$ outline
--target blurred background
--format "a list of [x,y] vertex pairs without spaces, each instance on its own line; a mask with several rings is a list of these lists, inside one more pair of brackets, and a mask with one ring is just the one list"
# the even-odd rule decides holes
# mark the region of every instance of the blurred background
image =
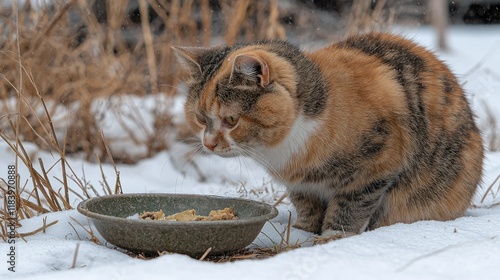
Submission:
[[264,39],[287,39],[306,48],[312,48],[339,40],[351,34],[373,31],[389,31],[398,26],[433,26],[436,31],[436,48],[447,49],[446,30],[452,25],[500,25],[500,1],[394,0],[240,0],[205,0],[191,1],[169,0],[35,0],[14,1],[2,0],[0,6],[0,127],[4,139],[18,139],[34,143],[43,149],[50,150],[55,144],[67,154],[78,154],[90,161],[107,161],[109,151],[117,162],[133,163],[172,146],[173,142],[190,136],[178,112],[182,110],[182,99],[176,98],[185,90],[170,45],[208,46],[246,42]]

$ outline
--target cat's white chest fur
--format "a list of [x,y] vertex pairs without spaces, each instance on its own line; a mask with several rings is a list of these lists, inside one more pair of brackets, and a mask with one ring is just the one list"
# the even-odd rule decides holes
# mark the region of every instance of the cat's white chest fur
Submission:
[[315,120],[307,119],[300,115],[295,121],[289,133],[281,144],[272,148],[265,148],[260,152],[265,156],[268,163],[276,172],[285,169],[288,164],[289,164],[292,157],[300,153],[305,152],[307,142],[320,126],[319,121]]
[[[309,120],[300,115],[295,122],[290,132],[280,145],[271,149],[268,148],[261,152],[266,158],[269,165],[278,173],[289,165],[292,158],[300,153],[306,152],[306,146],[309,139],[322,126],[319,120]],[[313,193],[326,201],[327,201],[334,195],[334,189],[327,187],[326,183],[283,182],[290,191]],[[297,165],[301,163],[293,163]]]

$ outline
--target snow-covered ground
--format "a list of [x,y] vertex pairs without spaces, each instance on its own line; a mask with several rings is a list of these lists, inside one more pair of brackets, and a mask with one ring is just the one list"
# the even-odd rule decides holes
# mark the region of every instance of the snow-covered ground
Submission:
[[[45,223],[58,222],[45,230],[16,242],[16,273],[10,272],[7,263],[10,244],[0,243],[0,278],[63,279],[232,279],[321,279],[333,278],[354,279],[500,279],[500,206],[493,206],[500,202],[498,181],[483,203],[479,202],[487,188],[500,173],[500,152],[487,152],[484,181],[474,200],[474,206],[461,218],[449,222],[423,221],[412,224],[398,224],[314,247],[306,243],[300,248],[263,260],[248,260],[221,264],[197,261],[186,256],[174,254],[166,255],[147,261],[131,257],[108,246],[101,246],[89,241],[89,235],[79,223],[89,229],[88,221],[75,210],[48,214],[22,221],[20,232],[29,232],[40,228]],[[178,143],[168,152],[163,152],[132,165],[118,165],[123,191],[127,193],[145,192],[214,194],[224,196],[243,197],[272,203],[284,193],[284,187],[271,181],[269,176],[250,159],[226,159],[215,157],[199,157],[194,159],[206,180],[201,182],[199,173],[182,158],[185,147]],[[480,123],[485,123],[484,104],[488,104],[500,122],[500,26],[485,27],[452,27],[449,34],[450,51],[438,54],[442,60],[446,61],[464,84]],[[278,206],[280,215],[272,221],[273,225],[267,224],[252,246],[269,246],[280,242],[280,234],[287,224],[289,211],[294,214],[293,208],[287,200]],[[69,163],[81,177],[98,189],[102,180],[100,166],[75,158],[69,158]],[[412,30],[400,29],[396,31],[430,48],[435,44],[432,29],[424,27]],[[0,145],[0,178],[7,178],[7,165],[14,162],[14,155],[3,141]],[[39,151],[34,144],[25,143],[29,154],[42,158],[46,166],[51,166],[56,160],[50,153]],[[305,242],[312,236],[308,233],[292,229],[291,242]],[[105,164],[103,169],[111,186],[115,177],[113,167]],[[131,98],[134,108],[147,108],[150,101]],[[29,178],[26,169],[20,168],[21,183]],[[120,135],[118,130],[110,124],[106,133]],[[71,268],[77,245],[79,247],[75,268]],[[51,172],[57,178],[61,174],[57,164]],[[80,201],[75,195],[71,201],[75,207]]]

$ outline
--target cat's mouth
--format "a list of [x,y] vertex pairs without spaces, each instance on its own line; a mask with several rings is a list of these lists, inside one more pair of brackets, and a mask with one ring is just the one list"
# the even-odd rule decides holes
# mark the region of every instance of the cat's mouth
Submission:
[[205,153],[208,154],[212,154],[217,155],[221,157],[227,158],[240,156],[240,155],[237,151],[230,149],[232,150],[216,151],[211,151],[207,149],[205,149]]
[[233,150],[228,150],[230,151],[214,152],[214,154],[215,154],[222,157],[227,158],[240,156],[240,154]]

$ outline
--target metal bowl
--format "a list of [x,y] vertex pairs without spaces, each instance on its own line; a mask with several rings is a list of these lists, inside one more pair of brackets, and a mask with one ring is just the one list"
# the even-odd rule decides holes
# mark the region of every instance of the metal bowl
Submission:
[[[215,255],[239,250],[249,245],[259,234],[265,222],[277,216],[278,212],[275,207],[261,202],[245,199],[203,195],[175,194],[124,194],[97,197],[86,200],[80,203],[77,208],[80,213],[90,218],[98,231],[105,240],[119,247],[136,252],[157,252],[165,251],[190,255],[196,257],[202,255],[211,247],[210,254]],[[162,210],[167,215],[194,208],[199,215],[207,215],[211,210],[222,209],[227,207],[233,207],[239,219],[235,220],[207,221],[191,221],[187,222],[143,220],[126,218],[135,214],[147,211],[157,211]]]

